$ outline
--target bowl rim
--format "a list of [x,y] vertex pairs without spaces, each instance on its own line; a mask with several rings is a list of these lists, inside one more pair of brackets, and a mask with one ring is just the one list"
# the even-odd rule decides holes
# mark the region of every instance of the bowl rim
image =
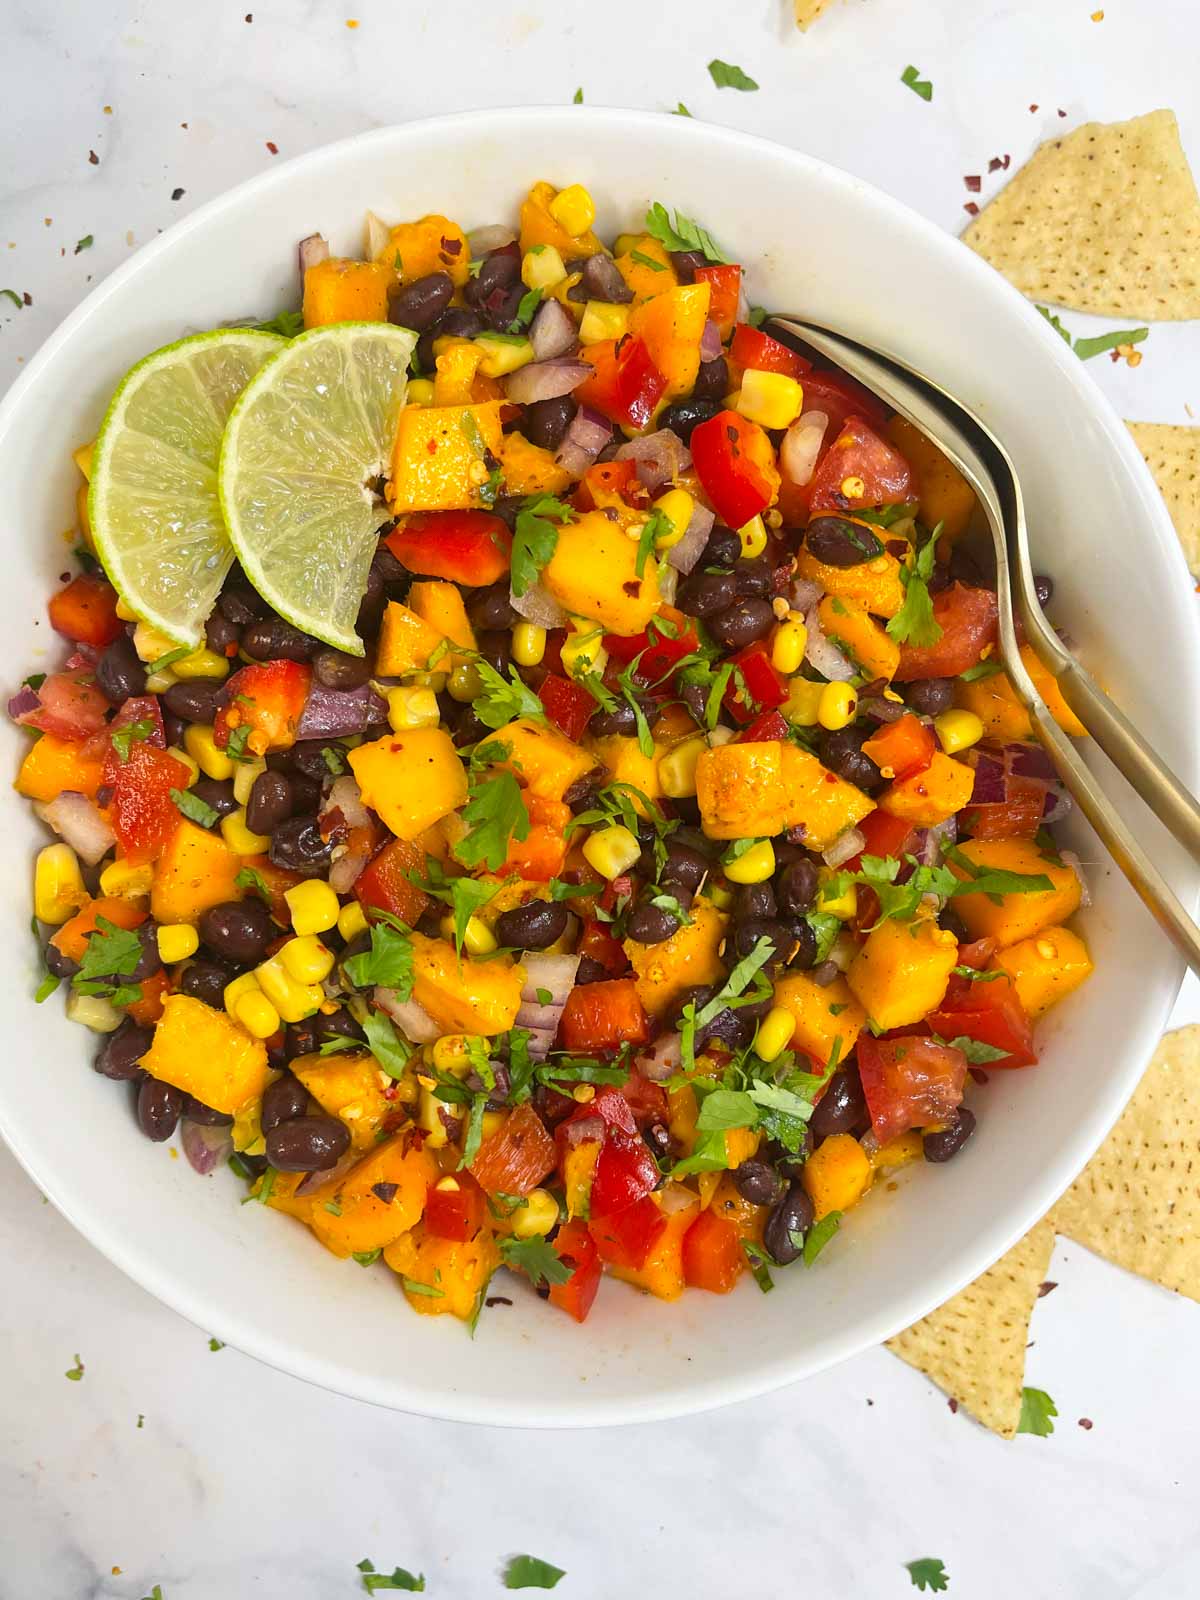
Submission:
[[[370,1404],[449,1421],[516,1427],[588,1427],[670,1419],[759,1396],[811,1376],[885,1341],[944,1302],[990,1267],[1039,1220],[1084,1167],[1124,1108],[1142,1072],[1133,1051],[1126,1068],[1113,1076],[1086,1118],[1063,1143],[1063,1157],[1038,1185],[1029,1185],[1005,1207],[1008,1220],[981,1231],[979,1259],[971,1269],[946,1272],[931,1253],[928,1270],[905,1292],[814,1357],[812,1346],[782,1352],[714,1379],[681,1379],[653,1397],[606,1399],[600,1412],[594,1402],[550,1403],[543,1413],[473,1392],[449,1392],[435,1399],[401,1374],[364,1376],[329,1359],[309,1356],[260,1331],[231,1308],[209,1307],[180,1274],[162,1273],[132,1239],[83,1212],[59,1191],[53,1171],[42,1171],[36,1150],[23,1148],[3,1126],[0,1132],[20,1165],[79,1233],[127,1276],[188,1321],[279,1371]],[[145,244],[91,290],[47,338],[0,402],[0,449],[13,420],[82,324],[164,253],[232,207],[294,183],[301,174],[327,163],[342,164],[373,145],[500,131],[521,123],[643,130],[647,137],[689,139],[733,148],[846,191],[913,233],[988,296],[1034,330],[1046,358],[1067,375],[1079,405],[1103,430],[1107,444],[1139,489],[1145,526],[1190,588],[1184,559],[1164,502],[1132,437],[1108,399],[1025,297],[955,236],[906,204],[849,171],[770,139],[716,124],[671,118],[670,114],[608,107],[551,105],[462,111],[366,130],[300,153],[216,195]],[[1173,957],[1175,969],[1163,992],[1163,1003],[1144,1020],[1147,1043],[1162,1033],[1183,978],[1183,958]],[[1196,640],[1179,667],[1188,677],[1193,700],[1200,699],[1200,640]],[[1200,750],[1181,777],[1196,788],[1200,775]],[[1182,897],[1193,910],[1200,896],[1200,882]]]

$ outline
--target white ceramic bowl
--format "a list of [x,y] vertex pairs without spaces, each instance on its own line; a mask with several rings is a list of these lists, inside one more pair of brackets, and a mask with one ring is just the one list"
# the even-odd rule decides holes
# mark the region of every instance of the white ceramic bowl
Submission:
[[[1200,775],[1195,707],[1200,680],[1189,580],[1161,502],[1128,436],[1076,359],[1026,303],[972,253],[902,206],[852,177],[770,143],[671,116],[571,108],[462,115],[366,134],[277,167],[185,219],[104,282],[52,337],[0,408],[0,523],[10,552],[0,610],[8,685],[59,656],[44,611],[64,559],[59,534],[73,522],[71,447],[92,436],[116,380],[140,355],[181,335],[249,311],[267,315],[296,301],[295,241],[319,228],[339,252],[358,254],[365,209],[396,219],[444,210],[468,227],[511,217],[530,180],[583,181],[597,198],[603,236],[633,225],[656,198],[699,218],[749,266],[752,301],[811,315],[907,358],[965,397],[1006,440],[1023,478],[1039,565],[1057,578],[1056,612],[1110,688],[1194,788]],[[1038,1068],[998,1074],[971,1098],[981,1125],[965,1155],[944,1169],[910,1171],[895,1194],[878,1194],[856,1212],[815,1268],[784,1271],[768,1297],[747,1280],[728,1298],[693,1292],[667,1306],[608,1282],[582,1328],[513,1284],[513,1307],[485,1311],[474,1343],[451,1319],[412,1315],[390,1274],[335,1261],[302,1229],[258,1206],[242,1207],[231,1174],[204,1180],[136,1132],[124,1091],[88,1069],[95,1039],[64,1021],[60,999],[34,1007],[27,899],[30,857],[43,835],[26,805],[5,785],[0,848],[11,905],[0,927],[3,970],[10,975],[6,1048],[0,1056],[0,1128],[35,1182],[99,1249],[143,1286],[207,1331],[292,1374],[383,1405],[455,1419],[522,1425],[594,1424],[672,1416],[755,1394],[809,1375],[896,1332],[957,1291],[1017,1239],[1079,1171],[1121,1109],[1157,1039],[1178,986],[1182,966],[1092,839],[1078,836],[1095,897],[1085,925],[1099,973],[1042,1025]],[[1198,876],[1111,777],[1110,786],[1191,901]],[[26,736],[5,725],[0,760],[13,771]]]

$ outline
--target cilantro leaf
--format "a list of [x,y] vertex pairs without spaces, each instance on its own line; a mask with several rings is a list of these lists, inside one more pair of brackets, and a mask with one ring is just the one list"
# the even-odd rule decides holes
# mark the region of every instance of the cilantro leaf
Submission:
[[927,1589],[936,1592],[947,1590],[949,1577],[941,1560],[936,1558],[922,1558],[904,1564],[914,1586],[923,1592]]
[[236,875],[235,882],[237,886],[251,891],[257,894],[269,904],[271,900],[271,892],[262,874],[255,868],[246,866],[240,869]]
[[543,290],[539,288],[531,288],[522,295],[514,320],[508,325],[508,333],[513,334],[522,333],[530,325],[543,296]]
[[304,331],[303,311],[282,311],[272,319],[250,325],[254,330],[274,333],[288,339],[293,338]]
[[928,584],[932,576],[937,542],[942,530],[942,524],[938,524],[917,554],[912,567],[901,565],[900,576],[904,591],[904,600],[901,609],[887,624],[886,632],[895,642],[921,646],[934,645],[942,636],[942,628],[935,619]]
[[646,214],[645,230],[669,251],[680,252],[701,251],[709,262],[725,264],[727,259],[709,233],[695,221],[676,211],[673,218],[661,202],[654,202]]
[[371,924],[371,948],[352,957],[344,963],[344,972],[356,989],[380,986],[394,990],[401,1001],[411,998],[413,983],[413,951],[408,932],[381,920]]
[[24,309],[24,301],[21,294],[10,288],[0,289],[0,296],[8,297],[18,309]]
[[657,539],[670,533],[671,525],[664,514],[657,509],[652,511],[640,530],[635,563],[635,574],[640,580],[644,575],[647,561],[654,549]]
[[75,1353],[75,1364],[73,1368],[67,1370],[63,1375],[69,1380],[75,1382],[81,1381],[84,1375],[85,1367],[78,1353]]
[[745,92],[758,90],[759,84],[747,75],[739,66],[714,58],[708,65],[709,74],[715,86],[719,88],[731,88]]
[[468,877],[448,878],[438,861],[428,858],[428,877],[422,878],[418,873],[408,873],[409,879],[425,893],[449,906],[454,917],[454,935],[457,952],[461,955],[467,924],[474,913],[494,897],[500,885]]
[[766,1293],[773,1291],[774,1283],[770,1270],[770,1259],[762,1248],[749,1239],[742,1239],[742,1247],[750,1266],[752,1275],[761,1292]]
[[126,763],[129,759],[132,743],[149,740],[155,730],[155,724],[148,718],[134,721],[112,730],[110,734],[110,741],[122,763]]
[[960,1050],[970,1065],[983,1065],[1007,1057],[1011,1052],[965,1035],[960,1035],[948,1040],[933,1033],[930,1037],[934,1043],[945,1045]]
[[1057,315],[1052,313],[1046,306],[1038,304],[1034,308],[1050,325],[1070,348],[1072,345],[1072,337]]
[[190,791],[182,791],[176,788],[170,788],[169,797],[183,816],[203,827],[210,828],[217,822],[219,814],[215,809]]
[[1079,359],[1085,361],[1123,345],[1132,345],[1140,343],[1148,337],[1149,327],[1116,331],[1089,338],[1075,338],[1074,350]]
[[695,1020],[698,1027],[703,1027],[742,995],[760,970],[771,958],[774,951],[774,944],[770,938],[760,938],[750,953],[739,960],[718,992],[696,1015]]
[[542,722],[547,721],[544,707],[538,696],[523,682],[514,666],[508,666],[508,681],[486,661],[477,658],[475,665],[484,686],[484,692],[472,702],[472,708],[479,719],[488,728],[497,729],[520,717],[530,718]]
[[396,1567],[390,1575],[377,1573],[372,1562],[367,1557],[356,1565],[362,1576],[362,1586],[367,1593],[374,1593],[381,1590],[391,1590],[409,1592],[425,1592],[426,1586],[424,1574],[415,1575],[403,1568]]
[[1003,671],[1003,663],[998,659],[993,657],[981,661],[959,674],[960,681],[973,682],[986,679]]
[[515,777],[509,771],[495,771],[483,774],[473,773],[469,781],[469,799],[461,815],[470,830],[455,846],[455,855],[462,864],[473,867],[482,863],[492,872],[498,872],[505,861],[511,839],[524,840],[529,836],[530,818]]
[[436,1286],[402,1275],[401,1280],[402,1285],[406,1292],[430,1298],[442,1298],[445,1294],[444,1290]]
[[115,983],[110,980],[130,977],[143,955],[143,945],[137,932],[118,928],[104,916],[97,916],[95,930],[89,935],[78,972],[72,979],[73,987],[81,993],[104,996],[116,1004],[127,1004],[142,997],[140,985]]
[[519,1239],[513,1236],[498,1239],[499,1250],[505,1266],[523,1271],[530,1279],[535,1288],[542,1284],[554,1285],[568,1282],[574,1269],[568,1267],[545,1238],[537,1236],[527,1239]]
[[982,893],[993,896],[1015,893],[1047,892],[1054,888],[1050,878],[1041,874],[1021,874],[998,868],[976,866],[957,845],[944,848],[944,856],[968,874],[966,881],[959,880],[950,892],[951,896],[974,893]]
[[412,1047],[397,1032],[390,1019],[380,1012],[372,1010],[367,1013],[362,1024],[369,1050],[382,1070],[394,1079],[400,1080],[404,1073],[412,1054]]
[[841,1211],[832,1211],[809,1228],[804,1240],[802,1255],[806,1266],[811,1266],[839,1228],[842,1217]]
[[728,1170],[729,1162],[724,1128],[714,1128],[699,1134],[695,1142],[691,1154],[677,1162],[671,1172],[672,1179],[703,1172]]
[[656,272],[662,272],[667,270],[666,265],[641,251],[634,249],[631,253],[631,260]]
[[749,1093],[718,1088],[705,1096],[699,1112],[696,1128],[702,1132],[751,1127],[758,1122],[758,1110]]
[[513,1556],[507,1564],[504,1575],[504,1586],[510,1590],[528,1588],[553,1589],[565,1574],[564,1569],[560,1569],[541,1559],[527,1554]]
[[584,104],[584,93],[581,85],[575,92],[572,101],[573,104]]
[[933,87],[931,82],[920,78],[918,68],[908,64],[901,75],[901,82],[928,103],[933,98]]
[[557,545],[558,531],[555,522],[562,524],[575,520],[575,510],[564,502],[550,495],[539,495],[528,497],[518,512],[514,528],[511,563],[511,580],[513,593],[520,599],[538,582],[542,568],[552,559]]
[[828,959],[831,951],[842,930],[842,920],[830,914],[816,911],[807,914],[806,919],[816,938],[816,950],[813,965],[819,965]]
[[1023,1387],[1020,1416],[1016,1432],[1029,1433],[1039,1437],[1046,1437],[1054,1433],[1053,1418],[1059,1415],[1056,1405],[1048,1393],[1037,1388]]
[[689,118],[693,115],[683,102],[679,101],[676,108],[672,114]]

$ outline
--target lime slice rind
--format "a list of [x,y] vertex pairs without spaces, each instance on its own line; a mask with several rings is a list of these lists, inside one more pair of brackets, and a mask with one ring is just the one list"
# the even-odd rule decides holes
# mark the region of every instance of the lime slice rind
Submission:
[[97,554],[123,601],[139,618],[178,644],[195,647],[202,641],[204,624],[234,557],[221,514],[217,488],[217,466],[225,420],[242,389],[267,358],[286,345],[278,336],[253,330],[220,330],[188,337],[149,354],[126,374],[111,400],[93,449],[88,512]]
[[380,322],[335,324],[302,334],[264,364],[238,400],[226,426],[218,474],[220,502],[232,543],[249,581],[281,616],[306,632],[349,654],[365,653],[354,627],[379,529],[390,515],[370,485],[387,470],[416,337],[411,331]]

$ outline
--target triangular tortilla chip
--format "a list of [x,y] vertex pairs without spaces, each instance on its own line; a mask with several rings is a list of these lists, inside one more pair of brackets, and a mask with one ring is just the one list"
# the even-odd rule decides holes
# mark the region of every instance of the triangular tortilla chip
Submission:
[[1099,1152],[1051,1212],[1048,1220],[1058,1231],[1115,1264],[1195,1300],[1200,1300],[1200,1024],[1166,1034],[1130,1103]]
[[1159,110],[1120,124],[1087,123],[1062,138],[1046,142],[963,234],[963,239],[1029,297],[1076,310],[1152,320],[1181,320],[1200,317],[1200,201],[1171,110]]
[[886,1343],[888,1348],[933,1381],[980,1422],[1004,1438],[1014,1437],[1020,1417],[1026,1348],[1030,1318],[1053,1251],[1055,1230],[1045,1218],[987,1272],[931,1314]]
[[795,21],[800,30],[805,30],[820,17],[830,4],[832,0],[794,0]]
[[1128,426],[1163,495],[1192,573],[1200,579],[1200,426],[1129,422]]

